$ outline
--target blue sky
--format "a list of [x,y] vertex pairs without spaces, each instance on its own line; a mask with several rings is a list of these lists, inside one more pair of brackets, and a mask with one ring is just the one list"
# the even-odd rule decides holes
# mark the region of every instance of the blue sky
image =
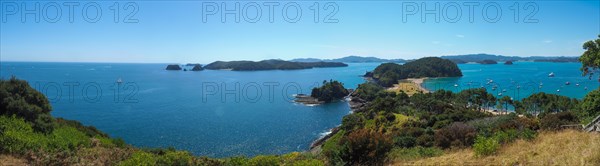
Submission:
[[[469,21],[469,6],[464,4],[477,1],[330,1],[285,1],[239,1],[241,14],[239,23],[235,22],[234,14],[225,15],[226,23],[221,22],[220,10],[214,15],[208,15],[216,4],[221,10],[223,2],[228,9],[234,9],[236,1],[142,1],[125,8],[127,1],[92,1],[80,2],[73,10],[73,23],[69,21],[69,8],[61,2],[41,1],[39,10],[40,22],[36,23],[34,14],[25,14],[25,24],[21,19],[22,10],[15,11],[13,7],[35,9],[35,1],[19,2],[1,1],[0,46],[1,61],[111,62],[166,63],[185,63],[189,62],[208,63],[218,60],[248,60],[310,58],[336,58],[352,55],[410,59],[428,56],[485,53],[515,56],[577,56],[581,54],[583,42],[597,38],[600,33],[600,1],[550,1],[527,3],[530,1],[480,1],[473,9],[473,21]],[[88,19],[94,19],[96,3],[102,13],[94,24],[84,20],[82,8],[87,5]],[[439,14],[440,22],[435,22],[435,14],[426,14],[424,23],[421,19],[423,6],[430,10],[435,9],[436,2],[440,6],[432,12]],[[137,6],[138,12],[131,18],[138,19],[137,23],[123,23],[123,18],[133,11],[133,6]],[[324,23],[323,18],[331,13],[336,6],[338,10],[331,18],[337,19],[337,23]],[[264,2],[280,4],[274,7],[273,22],[269,22],[269,9]],[[115,2],[119,3],[119,23],[114,22],[115,10],[111,10]],[[319,23],[314,23],[315,8],[310,7],[319,2]],[[302,13],[297,22],[293,23],[284,20],[294,18],[297,13]],[[261,18],[254,21],[257,11],[256,4],[261,8]],[[56,14],[56,5],[62,13],[60,18],[52,20]],[[519,17],[515,20],[515,2],[518,6]],[[283,8],[287,5],[288,18],[283,16]],[[501,10],[501,16],[494,20],[497,13],[496,6]],[[302,11],[296,13],[295,3]],[[420,11],[411,11],[415,5]],[[462,17],[456,17],[459,10]]]

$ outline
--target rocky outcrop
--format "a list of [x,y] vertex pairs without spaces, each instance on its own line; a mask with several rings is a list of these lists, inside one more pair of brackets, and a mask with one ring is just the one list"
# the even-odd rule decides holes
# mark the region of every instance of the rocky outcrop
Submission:
[[204,70],[200,64],[195,64],[193,68],[192,67],[191,71],[199,71]]
[[514,63],[511,61],[507,61],[503,64],[508,65],[512,65]]

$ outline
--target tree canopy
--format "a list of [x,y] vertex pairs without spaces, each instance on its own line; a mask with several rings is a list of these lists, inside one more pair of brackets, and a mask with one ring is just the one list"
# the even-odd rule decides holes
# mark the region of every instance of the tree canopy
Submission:
[[348,90],[344,88],[343,84],[341,82],[337,81],[332,81],[330,80],[329,82],[325,81],[322,82],[324,83],[321,87],[315,88],[313,88],[311,93],[311,97],[317,98],[320,101],[329,102],[342,99],[349,94]]
[[580,69],[583,73],[584,76],[589,75],[590,79],[592,78],[593,72],[594,71],[599,69],[600,67],[600,35],[598,35],[599,38],[595,40],[591,40],[584,43],[582,48],[586,50],[580,57],[579,60],[582,64],[582,66]]

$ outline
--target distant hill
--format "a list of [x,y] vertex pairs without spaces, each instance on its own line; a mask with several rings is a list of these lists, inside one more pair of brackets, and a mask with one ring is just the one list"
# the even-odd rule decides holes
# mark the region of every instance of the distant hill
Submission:
[[356,63],[365,63],[384,62],[388,62],[405,63],[406,61],[407,60],[399,59],[383,59],[375,57],[371,57],[351,56],[346,56],[348,57],[344,57],[335,59],[327,59],[307,58],[303,58],[293,59],[290,61],[297,62],[337,62]]
[[578,62],[578,57],[570,57],[564,56],[556,57],[534,56],[529,57],[509,56],[498,55],[488,54],[468,54],[466,55],[450,55],[442,56],[439,58],[447,59],[452,61],[458,64],[473,62],[479,63],[485,60],[499,61],[503,62],[508,61],[523,61],[546,62]]
[[304,69],[326,67],[345,67],[349,65],[343,63],[337,62],[294,62],[279,60],[264,60],[256,62],[252,61],[231,61],[227,62],[221,61],[217,61],[209,64],[204,67],[206,69],[215,70],[219,70],[224,69],[238,71],[245,71],[268,70],[289,70]]

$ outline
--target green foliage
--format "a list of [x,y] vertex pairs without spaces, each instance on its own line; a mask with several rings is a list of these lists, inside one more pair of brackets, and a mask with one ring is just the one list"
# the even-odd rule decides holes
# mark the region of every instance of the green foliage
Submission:
[[581,111],[579,117],[583,120],[583,124],[587,124],[588,123],[594,118],[600,115],[600,89],[596,89],[596,90],[589,92],[585,97],[581,103],[580,108]]
[[152,166],[156,165],[157,161],[157,159],[154,154],[142,151],[138,151],[134,153],[133,153],[131,157],[128,159],[123,161],[118,164],[120,166]]
[[52,109],[46,97],[41,93],[29,86],[29,85],[26,81],[17,79],[13,76],[10,80],[0,80],[0,102],[0,115],[10,116],[15,115],[23,118],[27,122],[33,124],[33,128],[37,131],[40,131],[46,133],[50,133],[53,128],[53,119],[49,113]]
[[387,136],[379,132],[372,131],[367,129],[359,129],[361,130],[356,130],[350,133],[345,137],[342,137],[337,145],[343,146],[340,155],[339,153],[341,159],[351,165],[364,165],[366,164],[375,165],[384,161],[385,155],[391,148],[393,143],[391,139]]
[[355,92],[356,96],[364,100],[368,100],[369,101],[373,100],[377,97],[382,96],[386,93],[384,90],[384,88],[377,84],[369,82],[366,83],[360,84],[359,84]]
[[598,39],[588,41],[583,44],[583,49],[587,50],[579,57],[579,61],[582,63],[582,67],[580,69],[583,73],[584,77],[585,76],[589,74],[591,80],[592,74],[594,70],[598,70],[600,67],[600,35],[598,35]]
[[497,139],[493,137],[487,138],[483,136],[478,136],[475,141],[473,148],[474,151],[477,156],[486,156],[494,154],[499,149],[500,145]]
[[260,155],[255,157],[254,157],[251,159],[250,159],[248,164],[246,165],[255,166],[279,166],[282,161],[278,156],[268,155]]
[[387,160],[390,161],[407,161],[419,159],[424,158],[440,156],[443,154],[443,150],[442,150],[438,148],[428,147],[430,148],[423,147],[417,146],[419,147],[407,148],[395,148],[390,151],[387,156]]
[[543,92],[539,93],[533,94],[528,97],[523,99],[519,102],[515,102],[515,106],[518,112],[524,113],[528,113],[533,115],[544,114],[559,112],[570,111],[574,111],[579,104],[579,100],[570,98],[569,97],[552,94],[547,94]]
[[45,135],[38,133],[34,132],[32,126],[23,119],[15,117],[14,115],[10,117],[0,116],[0,151],[6,153],[24,154],[29,151],[35,151],[46,148],[48,144],[48,139]]
[[542,129],[551,130],[560,130],[562,125],[566,125],[579,124],[579,121],[577,117],[574,113],[570,112],[560,112],[558,113],[552,114],[548,114],[543,117],[542,117],[541,121],[541,125],[540,125]]
[[326,82],[328,81],[323,81],[324,84],[321,87],[312,89],[311,97],[317,98],[320,101],[331,102],[337,100],[343,99],[345,97],[349,94],[348,89],[344,88],[343,83],[342,83],[338,81],[332,81]]
[[61,118],[57,118],[56,120],[56,124],[59,126],[68,126],[73,127],[80,131],[84,132],[87,136],[92,137],[98,136],[103,137],[108,137],[108,135],[100,131],[96,128],[92,126],[85,126],[79,122],[77,121],[72,120],[68,120]]
[[466,147],[472,145],[477,133],[476,129],[472,126],[460,122],[456,122],[451,125],[443,128],[435,132],[435,145],[442,148],[448,148],[455,147],[459,148]]
[[452,61],[435,57],[426,57],[428,58],[423,58],[401,65],[393,63],[386,63],[382,64],[375,68],[373,72],[373,77],[377,80],[379,84],[385,87],[391,86],[401,79],[411,78],[432,77],[453,77],[462,76],[462,73],[456,64]]
[[82,146],[86,146],[86,147],[90,146],[91,141],[90,140],[88,136],[76,129],[72,127],[61,127],[56,129],[55,129],[50,136],[52,137],[49,140],[49,145],[48,145],[50,149],[61,151],[64,150],[69,150],[71,151],[76,150],[77,147]]

